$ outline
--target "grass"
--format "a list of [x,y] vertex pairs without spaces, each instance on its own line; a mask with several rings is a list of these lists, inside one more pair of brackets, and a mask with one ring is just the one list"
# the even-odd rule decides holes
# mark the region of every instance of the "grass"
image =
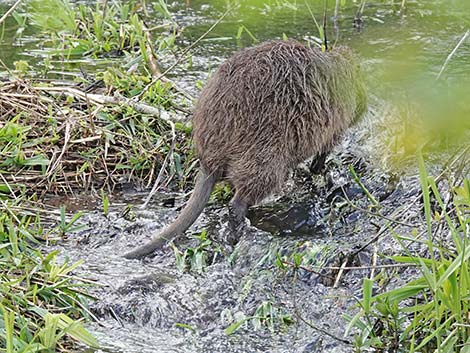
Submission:
[[[50,98],[46,86],[43,91],[35,83],[17,80],[0,87],[0,98],[2,121],[0,128],[0,151],[5,158],[0,164],[4,180],[15,189],[25,188],[29,190],[48,192],[70,193],[79,189],[87,190],[105,188],[112,190],[124,180],[149,187],[157,177],[152,172],[160,168],[173,143],[172,130],[170,125],[158,117],[142,115],[130,108],[117,106],[90,105],[75,99],[61,96]],[[175,177],[181,184],[175,183],[176,187],[182,186],[192,169],[187,168],[193,164],[190,151],[191,147],[184,125],[176,124],[176,132],[175,151],[164,181],[167,185]],[[5,183],[0,180],[0,187],[5,188]]]
[[267,300],[262,302],[256,309],[252,316],[247,316],[243,313],[239,312],[232,314],[230,310],[226,310],[222,315],[225,320],[234,321],[223,331],[228,335],[232,335],[238,330],[242,328],[255,331],[263,328],[267,329],[272,333],[273,333],[280,329],[293,323],[294,322],[290,314],[282,308],[278,307],[271,301]]
[[198,243],[195,247],[189,247],[183,250],[185,251],[179,250],[174,244],[173,247],[176,265],[181,272],[188,271],[193,272],[201,275],[205,270],[208,262],[213,264],[217,258],[220,257],[221,249],[217,248],[214,249],[214,245],[210,239],[208,239],[206,230],[204,230],[199,234],[194,236]]
[[[177,49],[174,45],[176,35],[172,29],[173,21],[164,1],[157,2],[152,16],[158,16],[161,25],[148,29],[143,20],[147,11],[145,2],[96,2],[96,7],[71,4],[66,0],[32,1],[21,7],[13,15],[19,27],[18,36],[29,26],[39,27],[44,48],[39,53],[39,65],[18,60],[5,78],[0,80],[0,152],[3,157],[0,161],[0,345],[0,352],[67,352],[76,348],[77,343],[98,348],[97,340],[85,329],[84,323],[91,318],[87,303],[94,299],[86,291],[92,283],[73,274],[81,263],[58,262],[57,251],[45,253],[45,246],[80,228],[80,213],[69,215],[63,206],[54,212],[53,223],[41,203],[45,195],[86,192],[101,198],[104,215],[109,211],[109,194],[123,184],[130,183],[138,187],[148,188],[156,183],[168,189],[184,189],[192,178],[197,162],[193,156],[190,140],[191,127],[184,122],[192,97],[164,77],[158,80],[160,60],[173,57]],[[76,60],[96,65],[93,74],[77,71]],[[66,74],[57,74],[58,65]],[[175,116],[183,116],[181,122]]]
[[[150,65],[150,56],[155,54],[154,47],[156,46],[160,55],[164,49],[171,49],[175,38],[174,32],[153,38],[151,32],[145,25],[140,14],[145,6],[145,2],[133,1],[122,3],[106,3],[96,2],[95,7],[81,4],[72,5],[66,0],[34,0],[27,3],[27,12],[22,16],[27,18],[32,25],[42,30],[51,43],[51,47],[47,50],[51,55],[70,59],[76,57],[87,57],[98,58],[104,56],[120,56],[125,53],[138,53],[140,59]],[[169,28],[174,25],[164,2],[160,1],[155,8],[158,14],[163,14],[158,30]],[[18,19],[18,23],[24,23]]]
[[[470,179],[465,178],[458,184],[450,184],[450,192],[445,197],[438,187],[438,181],[427,173],[423,158],[419,156],[419,166],[425,227],[422,237],[415,232],[405,235],[394,233],[394,238],[402,247],[404,255],[389,257],[397,263],[406,263],[416,265],[417,274],[404,284],[392,289],[380,289],[379,282],[384,282],[384,272],[371,279],[364,279],[363,296],[358,302],[361,310],[353,317],[349,317],[349,330],[355,328],[358,332],[355,341],[356,351],[361,352],[372,347],[378,351],[409,352],[470,352],[469,310],[470,272],[468,261],[470,254],[470,246],[468,242],[470,219]],[[418,245],[419,251],[410,251],[418,247],[411,245]],[[375,289],[380,292],[374,294]]]
[[91,283],[83,279],[75,277],[72,273],[82,262],[57,264],[57,250],[45,255],[37,249],[40,244],[70,228],[74,221],[64,221],[48,231],[42,225],[40,215],[23,211],[24,200],[11,201],[1,197],[1,209],[0,216],[0,346],[5,347],[3,351],[8,353],[27,352],[67,352],[78,342],[93,347],[98,347],[97,340],[83,327],[83,318],[88,318],[87,300],[94,299],[86,292]]
[[[157,179],[153,171],[159,169],[170,150],[172,159],[161,183],[167,186],[174,180],[170,187],[181,188],[192,175],[195,163],[189,140],[191,128],[180,121],[173,125],[165,122],[168,116],[186,116],[189,112],[185,107],[192,98],[168,79],[152,80],[160,74],[158,60],[173,54],[175,35],[168,27],[174,25],[164,2],[160,1],[154,9],[161,19],[161,25],[149,30],[141,17],[145,15],[145,2],[107,3],[97,2],[95,8],[83,5],[73,6],[66,0],[29,1],[26,12],[15,12],[17,23],[23,26],[32,25],[42,30],[45,46],[44,72],[36,72],[25,62],[17,61],[8,81],[0,81],[0,150],[6,159],[0,164],[5,181],[14,188],[23,187],[42,192],[71,193],[77,190],[113,189],[122,182],[130,182],[148,188]],[[76,75],[73,63],[74,58],[90,58],[96,63],[102,61],[109,62],[111,56],[121,59],[92,74]],[[37,75],[49,75],[48,68],[57,56],[64,70],[71,72],[76,82],[63,81],[60,85],[52,85]],[[127,64],[122,65],[122,57]]]

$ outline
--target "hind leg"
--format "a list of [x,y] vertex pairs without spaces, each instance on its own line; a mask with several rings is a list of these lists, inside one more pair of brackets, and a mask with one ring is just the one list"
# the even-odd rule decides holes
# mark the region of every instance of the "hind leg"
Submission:
[[229,233],[227,237],[228,242],[232,245],[236,244],[241,232],[243,232],[245,224],[245,219],[248,207],[250,206],[248,202],[240,195],[240,193],[236,192],[230,203],[229,208]]
[[[230,211],[230,228],[232,229],[233,237],[237,238],[237,233],[241,232],[246,224],[245,217],[248,207],[256,204],[281,188],[288,174],[288,169],[283,165],[279,163],[275,166],[267,165],[250,168],[242,168],[236,169],[230,176],[230,180],[234,186],[236,191],[235,195],[231,202]],[[247,170],[252,172],[247,174]],[[236,171],[243,171],[238,173]]]
[[311,163],[309,167],[310,172],[313,174],[318,175],[322,174],[325,168],[325,162],[329,152],[323,152],[314,158]]
[[233,198],[230,203],[230,207],[229,208],[231,217],[236,221],[239,223],[243,222],[244,219],[246,215],[249,204],[237,191],[235,195]]

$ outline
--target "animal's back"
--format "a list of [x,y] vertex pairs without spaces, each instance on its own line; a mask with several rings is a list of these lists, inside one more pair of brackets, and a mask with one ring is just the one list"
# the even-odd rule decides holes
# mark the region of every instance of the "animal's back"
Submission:
[[339,101],[335,71],[342,70],[341,60],[345,60],[342,55],[323,53],[320,49],[306,47],[295,41],[272,41],[238,52],[220,66],[202,92],[195,110],[193,121],[193,138],[202,166],[209,172],[227,179],[234,185],[238,193],[250,204],[256,203],[280,186],[286,178],[289,169],[310,156],[327,151],[341,133],[350,125],[352,117],[346,115],[355,110]]
[[342,48],[326,53],[306,47],[295,41],[272,41],[238,52],[220,66],[203,90],[195,110],[193,121],[193,139],[201,164],[194,191],[186,206],[176,220],[158,234],[148,243],[126,254],[126,258],[143,258],[184,232],[197,218],[202,211],[216,182],[223,178],[228,179],[237,190],[231,204],[237,222],[244,218],[247,207],[258,202],[281,186],[291,168],[306,158],[327,152],[339,139],[342,132],[355,121],[362,116],[366,108],[365,90],[359,68],[349,50]]

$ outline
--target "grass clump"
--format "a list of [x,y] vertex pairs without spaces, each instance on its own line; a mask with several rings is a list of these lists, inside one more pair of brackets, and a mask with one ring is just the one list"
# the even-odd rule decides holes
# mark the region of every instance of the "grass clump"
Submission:
[[81,262],[71,264],[66,261],[57,265],[57,251],[44,255],[36,248],[39,241],[60,230],[54,229],[47,233],[41,225],[40,216],[31,213],[21,215],[18,211],[18,202],[0,199],[2,211],[0,213],[0,346],[5,348],[4,352],[67,352],[79,342],[92,347],[98,347],[97,340],[83,327],[83,319],[89,317],[86,302],[90,298],[85,288],[91,284],[86,281],[73,276],[73,271]]
[[[42,53],[45,79],[39,78],[34,66],[16,64],[16,70],[9,72],[9,78],[0,81],[0,150],[6,158],[0,164],[6,183],[14,187],[20,185],[36,192],[72,193],[76,190],[98,190],[104,187],[113,191],[117,185],[130,183],[147,188],[159,180],[159,185],[181,188],[194,171],[195,160],[192,154],[189,136],[192,130],[181,120],[190,112],[184,107],[192,97],[177,87],[171,80],[160,74],[159,62],[172,53],[176,34],[169,28],[174,25],[163,0],[153,10],[160,11],[159,24],[148,29],[143,19],[148,13],[145,2],[132,1],[121,4],[96,2],[96,6],[72,5],[66,0],[29,1],[23,13],[15,13],[15,19],[24,26],[31,24],[42,29],[45,38]],[[55,76],[57,66],[62,66],[62,79],[50,84],[50,78]],[[71,75],[75,81],[63,81],[63,72]],[[88,65],[93,65],[94,74],[85,73]],[[154,171],[164,168],[159,178]],[[80,73],[77,69],[76,62],[81,62]]]
[[[150,43],[151,37],[149,31],[140,17],[146,11],[144,2],[134,1],[119,3],[109,2],[111,3],[97,1],[95,7],[83,4],[73,5],[66,0],[33,0],[28,3],[26,16],[32,25],[42,30],[50,40],[53,47],[48,50],[53,56],[65,56],[66,58],[81,57],[85,56],[95,58],[106,56],[116,56],[137,51],[142,55],[142,59],[147,60],[149,52],[149,45],[156,44],[159,50],[171,46],[174,40],[174,35],[168,34],[157,38],[154,43]],[[166,16],[167,20],[161,21],[157,29],[160,30],[170,28],[175,23]]]
[[[57,72],[50,70],[62,66],[62,73],[67,71],[76,75],[76,79],[86,85],[94,87],[105,84],[107,93],[122,94],[127,97],[138,96],[139,100],[164,108],[175,107],[187,113],[180,105],[186,105],[186,99],[192,100],[192,96],[175,86],[177,85],[159,71],[161,63],[173,57],[176,51],[175,42],[177,36],[176,25],[169,14],[164,1],[160,1],[160,6],[155,6],[154,12],[150,14],[144,1],[133,1],[121,3],[96,1],[96,7],[80,4],[73,6],[66,0],[54,0],[38,1],[29,2],[27,10],[20,23],[28,23],[40,29],[45,37],[45,48],[40,50],[39,54],[48,58],[44,63],[46,75]],[[155,25],[148,29],[147,23],[153,23],[155,12],[162,14]],[[91,71],[98,71],[94,74],[85,73],[85,66],[94,66]],[[81,73],[77,74],[77,64],[80,64]]]
[[173,247],[177,268],[182,272],[187,271],[202,274],[205,270],[208,263],[214,263],[221,253],[221,249],[217,248],[213,249],[214,245],[210,239],[208,239],[206,230],[204,230],[199,234],[193,236],[197,241],[197,245],[193,247],[189,247],[183,250],[179,250],[174,244]]
[[[447,194],[439,190],[436,178],[427,174],[423,160],[420,156],[419,164],[425,222],[424,239],[416,231],[409,235],[393,234],[403,249],[406,255],[390,257],[397,263],[408,263],[416,266],[417,274],[414,279],[396,288],[375,293],[373,289],[384,280],[382,273],[373,279],[364,279],[363,298],[359,302],[361,309],[354,317],[349,317],[349,329],[355,328],[359,330],[355,343],[357,353],[372,348],[380,352],[468,352],[470,348],[470,324],[468,315],[470,302],[470,268],[469,264],[470,250],[469,236],[470,222],[470,179],[464,178],[457,184],[451,185]],[[421,251],[411,252],[412,245],[420,245]]]

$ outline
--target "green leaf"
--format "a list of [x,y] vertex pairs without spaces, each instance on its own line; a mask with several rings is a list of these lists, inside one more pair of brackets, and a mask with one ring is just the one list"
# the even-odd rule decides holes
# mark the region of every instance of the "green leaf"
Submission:
[[250,319],[252,319],[247,317],[242,320],[233,323],[224,330],[224,331],[226,335],[230,335],[234,333],[237,330],[245,323]]
[[45,166],[49,165],[50,161],[50,160],[44,157],[45,156],[34,156],[30,158],[24,160],[21,164],[27,166],[34,166],[38,165]]
[[470,255],[470,245],[468,245],[452,262],[445,272],[444,273],[439,279],[436,284],[436,287],[441,287],[444,281],[446,281],[449,277],[452,274],[465,262],[469,259]]
[[412,297],[416,295],[420,292],[428,288],[428,283],[423,283],[421,284],[409,284],[404,286],[387,292],[378,296],[374,297],[374,300],[379,299],[383,299],[387,298],[391,301],[401,301],[408,298]]
[[366,314],[370,313],[371,303],[373,285],[373,281],[369,279],[365,278],[363,280],[363,295],[362,306]]
[[46,310],[40,307],[34,306],[29,309],[39,315],[45,319],[47,315],[54,315],[58,317],[57,321],[57,325],[60,329],[64,330],[67,334],[76,340],[94,348],[99,348],[99,343],[89,331],[85,329],[81,322],[72,319],[64,314],[51,314]]

